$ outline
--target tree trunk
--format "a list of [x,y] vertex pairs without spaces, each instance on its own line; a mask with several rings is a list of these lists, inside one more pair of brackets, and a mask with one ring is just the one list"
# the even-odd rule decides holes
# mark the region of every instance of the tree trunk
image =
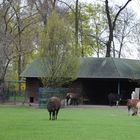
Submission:
[[113,30],[114,29],[110,28],[109,40],[107,41],[106,46],[107,48],[106,53],[106,57],[111,57],[111,48],[113,40]]
[[106,57],[110,57],[111,55],[110,54],[111,48],[110,50],[111,43],[108,41],[106,45],[107,49],[106,50]]
[[78,46],[78,40],[79,42],[78,37],[79,23],[79,12],[78,8],[79,4],[79,0],[76,0],[75,13],[75,38],[76,50]]
[[18,91],[19,89],[19,93],[21,93],[21,82],[20,84],[21,76],[20,78],[21,70],[21,60],[22,62],[21,57],[19,54],[18,61],[18,76],[19,86]]

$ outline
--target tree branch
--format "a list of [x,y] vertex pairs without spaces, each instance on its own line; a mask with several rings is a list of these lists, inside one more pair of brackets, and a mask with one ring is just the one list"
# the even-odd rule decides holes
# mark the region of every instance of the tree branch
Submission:
[[57,0],[60,2],[64,4],[70,9],[71,9],[71,10],[75,15],[75,10],[67,3],[61,0]]
[[113,22],[112,29],[114,30],[117,19],[122,10],[126,8],[125,7],[129,4],[128,3],[131,1],[133,0],[128,0],[124,6],[120,8],[120,9],[117,13]]

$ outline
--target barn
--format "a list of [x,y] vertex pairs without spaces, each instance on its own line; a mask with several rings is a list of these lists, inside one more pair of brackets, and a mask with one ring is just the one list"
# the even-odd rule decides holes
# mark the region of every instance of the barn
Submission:
[[[122,98],[125,100],[131,97],[131,95],[132,91],[136,89],[134,88],[140,87],[140,60],[125,59],[119,58],[111,58],[113,57],[101,58],[87,57],[81,59],[80,69],[79,74],[77,78],[72,84],[71,86],[74,88],[80,89],[80,93],[84,98],[84,100],[83,100],[85,104],[98,104],[103,105],[108,104],[108,102],[107,95],[111,92],[116,93],[122,95]],[[22,72],[21,77],[27,78],[26,79],[26,92],[30,100],[30,102],[36,102],[37,98],[38,88],[43,86],[42,85],[40,78],[43,74],[41,70],[41,66],[40,59],[37,59],[28,65],[26,69]]]

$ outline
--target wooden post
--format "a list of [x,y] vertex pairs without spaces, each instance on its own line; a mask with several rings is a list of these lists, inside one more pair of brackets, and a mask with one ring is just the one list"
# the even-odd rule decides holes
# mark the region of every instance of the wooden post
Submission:
[[118,95],[120,95],[120,79],[118,82]]

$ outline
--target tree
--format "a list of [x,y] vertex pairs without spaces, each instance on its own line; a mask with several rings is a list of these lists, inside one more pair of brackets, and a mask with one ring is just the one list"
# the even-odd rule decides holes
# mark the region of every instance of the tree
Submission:
[[138,24],[138,20],[137,22],[136,17],[134,13],[131,9],[126,9],[128,8],[124,9],[120,15],[116,23],[116,27],[114,33],[114,40],[116,45],[113,47],[115,47],[114,50],[114,55],[117,52],[119,59],[121,56],[123,47],[127,45],[127,43],[134,43],[138,42],[135,40],[135,41],[133,40],[134,32],[137,29],[135,29]]
[[1,51],[0,56],[0,85],[4,82],[5,74],[6,74],[6,70],[10,61],[8,58],[8,55],[6,54],[6,50],[9,44],[10,40],[9,36],[6,34],[7,28],[7,26],[5,26],[5,21],[6,11],[4,10],[6,7],[6,5],[1,5],[0,8],[0,53]]
[[78,47],[79,39],[78,41],[79,35],[78,36],[79,30],[79,0],[76,0],[75,5],[75,40],[76,48]]
[[116,22],[120,14],[126,7],[131,0],[127,0],[127,1],[124,5],[120,7],[116,14],[115,14],[113,19],[110,12],[110,6],[109,8],[108,0],[105,0],[105,9],[108,23],[109,33],[108,38],[106,42],[106,57],[110,57],[111,55],[111,49],[114,35],[114,31],[116,26]]
[[[23,70],[24,54],[32,51],[32,43],[34,39],[34,35],[32,30],[30,29],[33,29],[34,25],[37,21],[35,19],[36,15],[35,14],[31,15],[32,14],[26,14],[26,5],[22,6],[21,7],[21,2],[20,0],[16,2],[13,2],[15,1],[9,3],[10,5],[11,10],[9,11],[12,11],[14,15],[14,17],[12,17],[12,29],[11,35],[14,40],[14,41],[11,46],[12,46],[12,50],[13,48],[17,54],[18,55],[16,57],[18,65],[17,63],[18,80],[20,81],[21,79],[20,75]],[[20,90],[21,86],[19,82],[19,93],[21,89]]]
[[42,33],[41,44],[41,50],[40,54],[42,61],[42,68],[44,75],[41,79],[45,86],[50,87],[58,87],[71,81],[76,79],[77,77],[78,72],[79,68],[79,59],[78,54],[74,46],[74,39],[71,30],[71,28],[64,17],[62,17],[54,11],[50,14],[49,19],[47,25]]
[[88,22],[87,22],[90,27],[90,32],[84,32],[88,35],[90,47],[93,49],[92,52],[92,54],[97,54],[97,56],[98,58],[100,53],[101,55],[104,51],[104,47],[105,43],[104,34],[107,28],[107,25],[105,16],[103,12],[103,6],[97,3],[93,3],[95,4],[90,4],[85,6],[85,12],[83,13],[86,13],[86,17],[88,17]]
[[4,82],[5,77],[7,69],[9,65],[12,61],[13,59],[17,59],[18,57],[18,78],[20,81],[20,76],[22,69],[22,61],[24,61],[24,56],[25,54],[30,52],[33,50],[32,45],[33,40],[34,36],[32,31],[34,31],[33,28],[34,26],[32,25],[36,22],[35,18],[35,14],[31,15],[27,14],[27,6],[25,5],[21,5],[21,1],[12,1],[14,0],[9,1],[3,0],[0,4],[0,28],[0,39],[1,37],[0,44],[1,55],[0,60],[2,62],[0,65],[2,65],[0,71],[1,69],[0,73],[3,75],[0,75],[0,80]]
[[[72,29],[75,35],[75,42],[77,50],[81,55],[83,57],[87,56],[91,56],[93,54],[93,50],[95,49],[97,45],[96,44],[94,39],[93,41],[93,34],[95,30],[94,29],[93,24],[90,22],[94,20],[92,19],[98,16],[95,13],[96,9],[98,14],[99,10],[99,7],[101,6],[97,6],[97,7],[91,4],[86,4],[75,1],[74,5],[72,5],[71,4],[70,9],[67,14],[70,23],[71,21],[72,25]],[[94,9],[91,8],[95,7],[94,8]],[[98,20],[98,19],[99,18],[95,19]],[[101,46],[101,45],[102,44],[98,45]]]

